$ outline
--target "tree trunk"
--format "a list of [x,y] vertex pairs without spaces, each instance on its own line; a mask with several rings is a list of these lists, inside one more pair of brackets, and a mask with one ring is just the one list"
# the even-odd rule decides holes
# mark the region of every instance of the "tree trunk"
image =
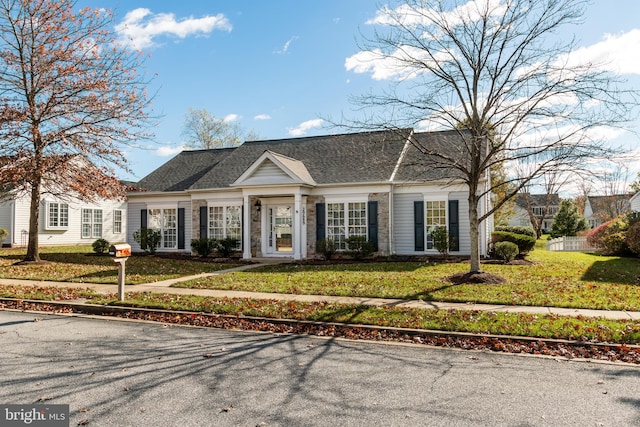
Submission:
[[471,246],[470,251],[470,273],[477,273],[481,272],[480,262],[479,237],[478,203],[479,201],[475,191],[470,188],[468,199],[469,205],[470,242]]
[[24,259],[26,261],[32,261],[37,262],[41,261],[39,254],[39,225],[40,193],[40,183],[32,185],[31,193],[30,215],[29,228],[29,233],[27,253]]

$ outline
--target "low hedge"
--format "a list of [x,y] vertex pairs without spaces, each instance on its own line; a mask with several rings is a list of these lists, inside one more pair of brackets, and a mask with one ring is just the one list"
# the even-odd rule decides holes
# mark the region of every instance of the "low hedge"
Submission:
[[496,226],[495,231],[512,233],[530,236],[536,238],[536,234],[533,228],[529,226]]
[[528,235],[519,234],[503,231],[494,231],[491,236],[494,245],[499,242],[507,241],[515,244],[518,246],[518,250],[520,254],[525,254],[531,251],[535,246],[536,242],[536,238]]

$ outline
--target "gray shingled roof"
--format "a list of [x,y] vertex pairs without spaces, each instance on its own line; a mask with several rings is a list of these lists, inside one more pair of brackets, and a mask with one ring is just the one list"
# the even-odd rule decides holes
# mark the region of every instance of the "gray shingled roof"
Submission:
[[[234,148],[192,151],[184,151],[141,180],[137,186],[153,191],[176,191],[192,189],[214,189],[227,188],[239,178],[264,152],[269,151],[302,162],[315,182],[321,184],[381,182],[389,181],[401,156],[409,130],[368,132],[275,140],[251,141]],[[435,180],[451,177],[451,170],[438,169],[421,162],[411,162],[412,155],[421,155],[415,148],[410,150],[397,174],[396,180]],[[444,150],[450,150],[460,139],[458,131],[416,133],[421,143],[438,145]]]
[[220,162],[231,154],[237,148],[227,148],[223,149],[186,151],[182,152],[155,170],[138,182],[137,186],[146,190],[162,192],[177,191],[182,191],[188,189],[206,174],[217,166]]
[[240,146],[217,166],[191,187],[192,189],[225,188],[231,184],[267,150],[303,162],[316,183],[323,184],[361,182],[381,182],[389,179],[404,147],[405,139],[396,133],[384,132],[361,133],[320,136],[302,138],[246,142]]
[[[531,207],[543,207],[546,205],[547,195],[545,194],[528,194],[529,201]],[[516,205],[522,208],[527,209],[527,203],[524,194],[520,193],[516,196],[515,201]],[[560,199],[559,195],[554,193],[550,195],[550,201],[548,206],[560,206]]]

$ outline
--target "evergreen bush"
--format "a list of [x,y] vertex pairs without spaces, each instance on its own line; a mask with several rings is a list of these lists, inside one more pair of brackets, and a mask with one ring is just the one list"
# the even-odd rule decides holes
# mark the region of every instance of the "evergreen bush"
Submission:
[[512,261],[517,256],[519,252],[518,247],[516,244],[509,241],[502,241],[496,243],[494,247],[495,252],[498,257],[508,262]]

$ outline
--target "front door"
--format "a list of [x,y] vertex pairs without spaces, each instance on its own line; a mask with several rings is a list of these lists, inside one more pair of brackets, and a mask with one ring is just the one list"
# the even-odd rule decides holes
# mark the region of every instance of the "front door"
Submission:
[[289,254],[293,252],[293,217],[292,215],[293,209],[291,205],[278,205],[274,206],[269,206],[267,211],[268,233],[268,253],[275,254]]

